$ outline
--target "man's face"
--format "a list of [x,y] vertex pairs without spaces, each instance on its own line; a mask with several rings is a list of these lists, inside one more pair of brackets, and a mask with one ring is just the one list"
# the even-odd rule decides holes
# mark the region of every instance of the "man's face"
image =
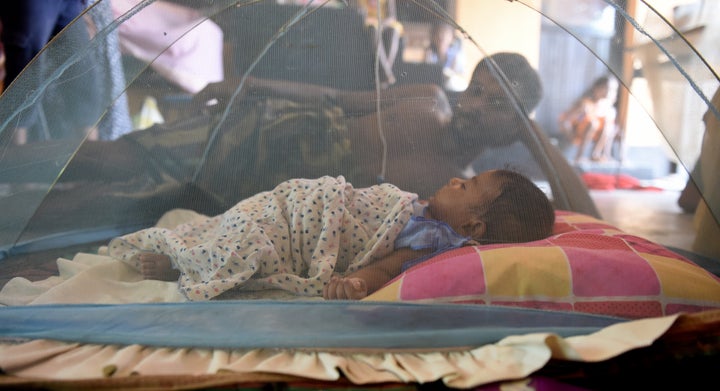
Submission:
[[444,186],[437,191],[428,201],[428,210],[430,217],[445,222],[459,233],[464,234],[462,227],[471,221],[471,210],[489,204],[500,195],[501,187],[501,180],[495,175],[495,171],[486,171],[470,179],[453,178]]
[[478,70],[474,75],[469,87],[458,97],[458,104],[453,113],[453,127],[461,142],[473,145],[505,145],[517,139],[517,133],[522,127],[527,126],[527,122],[517,105],[513,103],[512,99],[494,76],[488,70]]

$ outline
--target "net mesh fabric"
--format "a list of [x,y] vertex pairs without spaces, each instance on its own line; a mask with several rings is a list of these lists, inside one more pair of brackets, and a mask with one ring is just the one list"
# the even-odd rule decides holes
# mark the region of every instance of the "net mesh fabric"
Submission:
[[[475,10],[480,21],[467,17],[467,2],[388,1],[379,13],[365,2],[313,1],[302,4],[279,4],[273,1],[199,1],[186,8],[157,1],[116,2],[126,7],[111,9],[106,1],[96,3],[49,44],[0,98],[0,195],[4,210],[0,217],[0,245],[6,258],[76,245],[97,246],[118,235],[154,225],[167,212],[181,207],[209,215],[219,214],[241,200],[291,178],[342,175],[358,188],[389,181],[424,198],[450,179],[490,169],[509,168],[525,174],[546,192],[557,209],[600,217],[579,174],[585,167],[572,159],[578,147],[564,135],[556,118],[600,76],[614,80],[614,134],[597,134],[590,142],[606,147],[612,174],[630,167],[624,151],[638,125],[651,124],[665,151],[664,159],[689,173],[706,200],[712,201],[712,184],[692,169],[700,158],[702,118],[709,124],[720,116],[712,97],[719,86],[712,43],[718,39],[713,26],[703,21],[701,9],[694,25],[677,26],[650,3],[640,2],[632,9],[611,1],[599,3],[593,12],[546,2],[540,7],[530,2],[488,2]],[[426,63],[420,52],[428,49],[430,26],[439,22],[452,26],[465,55],[464,90],[450,89],[442,65]],[[166,30],[148,30],[146,42],[134,42],[137,23],[159,11],[178,16]],[[197,41],[212,40],[220,51],[218,58],[202,51],[201,59],[213,65],[201,70],[183,68],[183,55],[192,56]],[[140,130],[129,121],[140,114],[147,97],[154,97],[164,122]],[[227,88],[224,95],[202,101],[200,89],[180,82],[189,78],[205,86],[218,80],[218,65]],[[528,22],[520,26],[509,23],[492,34],[479,28],[493,14]],[[475,82],[476,64],[497,88],[493,97]],[[13,137],[22,127],[32,130],[33,137],[25,145],[16,145]],[[427,138],[417,129],[442,124],[442,137]],[[676,111],[668,96],[682,96],[682,105]],[[521,46],[513,36],[535,31]],[[716,203],[707,202],[707,210],[714,223]],[[548,47],[565,44],[562,58]],[[693,139],[674,129],[696,129]],[[88,136],[88,129],[97,129],[100,141]],[[537,74],[538,81],[528,80],[527,69]],[[397,92],[415,91],[414,97]]]

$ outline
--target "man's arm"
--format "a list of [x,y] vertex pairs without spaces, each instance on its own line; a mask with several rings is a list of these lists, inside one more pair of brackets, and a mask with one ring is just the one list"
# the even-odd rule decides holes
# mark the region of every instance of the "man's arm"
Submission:
[[[377,110],[377,93],[373,90],[360,91],[336,89],[324,86],[290,81],[255,78],[250,76],[245,79],[245,84],[239,94],[240,98],[253,96],[286,98],[298,102],[315,102],[327,99],[333,101],[349,113],[360,115],[372,112]],[[416,84],[394,87],[380,91],[380,109],[385,109],[401,102],[408,103],[430,99],[437,102],[439,94],[446,101],[444,93],[440,87],[430,84]],[[231,78],[221,82],[210,84],[193,98],[198,102],[205,103],[214,98],[223,103],[233,95],[240,84],[241,78]]]
[[409,248],[401,248],[361,269],[344,277],[333,277],[329,283],[324,287],[323,297],[326,299],[342,299],[359,300],[376,291],[393,278],[400,274],[404,262],[428,254],[431,250],[413,250]]

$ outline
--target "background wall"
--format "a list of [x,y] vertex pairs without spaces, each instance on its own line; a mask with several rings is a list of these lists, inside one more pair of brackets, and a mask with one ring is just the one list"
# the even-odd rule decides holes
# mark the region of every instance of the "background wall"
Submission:
[[[479,49],[467,42],[464,47],[466,51],[466,69],[468,69],[468,78],[477,63],[486,55],[504,51],[513,51],[523,54],[534,66],[538,65],[541,20],[539,14],[519,2],[510,2],[506,0],[456,0],[456,20],[468,33],[478,45]],[[529,0],[525,2],[536,8],[540,8],[541,0]]]

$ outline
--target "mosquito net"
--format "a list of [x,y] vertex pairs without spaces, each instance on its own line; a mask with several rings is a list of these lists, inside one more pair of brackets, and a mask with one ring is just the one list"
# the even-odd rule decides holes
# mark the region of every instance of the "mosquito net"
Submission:
[[[555,208],[555,227],[539,237],[501,236],[489,242],[499,246],[542,239],[585,223],[594,234],[610,232],[589,194],[586,172],[643,179],[679,177],[698,190],[703,235],[716,242],[718,212],[714,136],[720,115],[716,93],[718,54],[717,3],[705,1],[673,2],[674,9],[659,1],[507,1],[503,0],[205,1],[104,0],[95,2],[46,46],[0,96],[0,272],[3,283],[16,276],[38,280],[57,273],[56,259],[82,253],[135,263],[137,251],[120,254],[125,247],[144,252],[210,252],[217,256],[187,262],[227,262],[248,256],[240,243],[223,242],[239,225],[253,231],[242,243],[263,241],[246,251],[263,254],[243,274],[224,266],[227,277],[189,277],[182,265],[181,293],[176,284],[128,293],[124,302],[200,300],[247,288],[255,299],[270,288],[306,298],[321,296],[333,271],[361,268],[337,253],[364,231],[359,247],[381,246],[375,237],[395,238],[403,227],[390,224],[405,215],[412,198],[441,200],[439,189],[471,188],[488,169],[518,172],[534,184]],[[454,249],[469,257],[483,252],[491,223],[465,224],[469,208],[459,218],[434,214],[466,237],[481,231],[479,244]],[[524,232],[548,217],[532,196],[511,198],[523,221],[508,232]],[[116,302],[88,292],[99,287],[87,282],[44,302],[61,303],[63,295],[75,295],[71,302]],[[669,312],[717,306],[718,292],[701,289],[691,304],[686,300]],[[398,293],[404,299],[432,300],[435,272],[430,272],[421,289]],[[285,245],[303,256],[258,278],[252,275],[265,261],[285,263]],[[584,237],[575,241],[583,250],[564,250],[567,257],[605,253],[606,248]],[[340,202],[357,208],[337,217],[328,196],[351,188],[356,191]],[[452,237],[439,244],[437,227],[417,228],[415,239],[430,231],[433,248],[458,247]],[[443,301],[491,303],[485,296],[463,293]],[[152,226],[163,243],[130,236]],[[555,292],[532,297],[547,309],[571,309],[550,305]],[[548,241],[517,258],[545,257]],[[315,264],[327,251],[345,265]],[[509,221],[501,204],[480,212],[498,212],[498,221]],[[208,230],[217,233],[208,248],[198,242]],[[628,315],[600,310],[595,299],[586,312]],[[357,226],[368,220],[381,221],[372,230]],[[308,263],[310,269],[295,274],[295,262]],[[358,189],[379,188],[385,193],[372,196]],[[278,279],[306,284],[297,291]],[[175,222],[195,223],[178,234]],[[339,249],[323,244],[337,235]],[[267,233],[268,227],[284,225],[282,232]],[[636,251],[642,242],[623,238]],[[295,244],[296,229],[307,242]],[[287,211],[294,202],[308,209]],[[454,289],[464,281],[459,279],[445,284]],[[654,254],[671,256],[659,245]],[[238,203],[261,192],[252,203]],[[402,289],[411,287],[407,274]],[[397,185],[400,195],[385,184]]]
[[[4,373],[31,377],[163,374],[164,362],[185,363],[192,350],[171,357],[127,351],[133,346],[211,349],[209,368],[291,374],[323,379],[337,372],[336,354],[301,357],[303,348],[357,353],[453,350],[461,353],[442,357],[466,369],[438,375],[438,356],[386,359],[369,380],[365,355],[341,371],[358,382],[387,381],[387,374],[413,373],[398,381],[431,381],[443,377],[447,384],[464,387],[525,375],[506,372],[512,365],[488,372],[486,366],[499,361],[465,348],[491,344],[508,335],[549,331],[561,337],[591,332],[627,320],[720,309],[718,227],[720,184],[715,176],[720,105],[718,3],[714,1],[572,0],[517,1],[495,0],[198,0],[194,1],[100,0],[92,3],[46,45],[0,95],[0,367]],[[696,215],[692,247],[676,248],[609,224],[597,209],[591,188],[600,182],[646,190],[672,180],[680,203]],[[55,346],[19,343],[29,338],[118,348],[127,365],[74,349],[58,360]],[[7,61],[13,54],[12,25],[4,22],[2,34]],[[254,364],[268,347],[286,364]],[[657,336],[667,330],[672,319],[649,324],[654,330],[630,335]],[[213,349],[246,349],[223,359]],[[16,358],[53,357],[18,363]]]

